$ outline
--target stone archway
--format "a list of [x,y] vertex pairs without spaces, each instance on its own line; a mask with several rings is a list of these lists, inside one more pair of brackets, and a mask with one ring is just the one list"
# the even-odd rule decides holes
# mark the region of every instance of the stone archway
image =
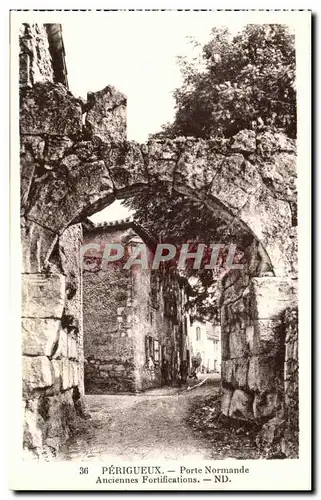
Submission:
[[[293,213],[296,202],[295,179],[295,143],[280,133],[243,131],[228,140],[210,140],[206,141],[189,138],[150,142],[143,146],[125,139],[125,126],[124,119],[115,123],[115,110],[123,106],[124,96],[110,87],[91,96],[92,108],[85,107],[61,84],[43,83],[22,92],[20,121],[22,152],[21,160],[22,190],[22,213],[28,227],[33,223],[37,225],[43,244],[39,254],[38,271],[43,266],[50,255],[54,239],[52,235],[59,236],[70,224],[107,206],[116,198],[121,198],[144,187],[165,183],[174,190],[206,202],[209,206],[218,204],[230,219],[244,223],[260,242],[270,259],[275,276],[287,276],[295,274],[294,230]],[[35,266],[31,257],[27,257],[26,268]],[[82,122],[83,112],[86,116],[84,130]],[[286,185],[286,196],[282,193]]]
[[[145,188],[165,184],[168,188],[201,201],[214,210],[219,210],[226,221],[226,227],[239,225],[255,236],[263,272],[268,268],[268,275],[250,279],[258,274],[249,267],[246,282],[242,283],[232,275],[227,277],[222,298],[223,316],[229,347],[225,349],[223,379],[227,384],[228,413],[233,402],[233,392],[237,392],[236,399],[244,398],[244,390],[255,391],[260,389],[249,384],[249,363],[254,379],[264,372],[267,346],[250,356],[237,345],[231,356],[231,336],[248,337],[247,344],[263,338],[267,331],[275,331],[275,321],[285,308],[295,302],[294,279],[296,274],[295,225],[295,143],[278,132],[266,131],[243,131],[228,140],[214,139],[206,141],[189,138],[149,142],[143,145],[126,140],[126,97],[111,87],[90,95],[87,104],[75,98],[63,85],[46,82],[21,90],[20,124],[21,144],[21,225],[23,253],[24,398],[26,402],[25,435],[29,450],[55,449],[71,433],[75,411],[81,411],[82,322],[79,262],[71,259],[69,255],[76,255],[81,236],[77,224],[85,217],[111,204],[115,198],[123,198]],[[260,300],[267,295],[275,297],[268,312]],[[59,415],[58,430],[53,431],[50,423],[53,414]],[[234,327],[233,318],[241,318],[238,334]],[[252,394],[250,399],[242,400],[245,406],[254,405]]]

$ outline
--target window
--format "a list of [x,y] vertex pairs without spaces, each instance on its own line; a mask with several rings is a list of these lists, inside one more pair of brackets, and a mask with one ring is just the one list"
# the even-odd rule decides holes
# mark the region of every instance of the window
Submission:
[[201,330],[199,326],[197,326],[196,329],[196,339],[197,341],[201,340]]
[[149,336],[146,336],[145,339],[145,346],[146,362],[148,362],[150,357],[152,357],[154,360],[154,341],[153,337]]
[[154,339],[154,359],[155,363],[160,363],[160,358],[159,341],[156,339]]

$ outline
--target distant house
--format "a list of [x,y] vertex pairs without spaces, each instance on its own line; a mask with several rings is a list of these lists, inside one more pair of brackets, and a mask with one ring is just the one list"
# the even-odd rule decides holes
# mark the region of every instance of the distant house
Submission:
[[191,370],[193,358],[198,358],[200,361],[198,371],[220,373],[221,367],[221,329],[220,325],[214,325],[208,321],[202,322],[192,319],[192,316],[189,316],[187,328],[187,333],[186,348],[188,352],[189,366],[189,370]]
[[93,244],[99,245],[100,250],[85,253],[83,276],[83,314],[85,373],[85,392],[93,394],[102,393],[133,392],[178,382],[182,358],[183,343],[186,336],[185,305],[186,299],[183,282],[175,273],[145,269],[138,264],[127,270],[123,268],[124,261],[110,262],[105,268],[101,265],[105,245],[109,243],[120,243],[125,249],[124,255],[130,255],[136,245],[144,243],[152,254],[153,242],[147,233],[129,218],[115,223],[94,224],[88,221],[83,225],[84,245]]

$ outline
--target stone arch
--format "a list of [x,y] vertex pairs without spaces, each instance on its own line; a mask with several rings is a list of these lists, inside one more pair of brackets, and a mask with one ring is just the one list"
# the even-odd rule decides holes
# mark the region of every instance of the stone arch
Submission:
[[[52,249],[53,241],[72,223],[107,206],[116,198],[121,198],[145,187],[166,184],[169,188],[204,202],[209,206],[219,206],[231,224],[238,222],[247,227],[260,242],[271,262],[276,276],[287,276],[295,273],[294,231],[291,206],[295,203],[295,147],[292,141],[279,133],[246,131],[241,132],[229,140],[199,140],[192,138],[180,138],[172,140],[154,141],[141,145],[132,141],[121,140],[113,141],[99,123],[114,119],[114,115],[106,116],[106,102],[122,100],[117,93],[109,87],[95,94],[93,109],[87,111],[87,128],[83,129],[82,121],[83,109],[80,102],[61,84],[43,83],[23,91],[21,97],[21,114],[20,121],[22,152],[21,159],[22,183],[22,212],[27,239],[32,247],[32,233],[37,234],[43,242],[39,255],[38,270],[42,269]],[[280,193],[284,183],[287,187],[287,197]],[[35,267],[28,256],[27,268]],[[97,114],[101,109],[103,116]]]
[[[253,235],[258,244],[257,249],[272,274],[258,277],[240,284],[237,276],[229,273],[224,283],[223,304],[223,323],[228,324],[227,340],[231,345],[231,314],[253,319],[241,326],[240,335],[248,336],[247,344],[264,337],[265,331],[274,332],[279,314],[293,302],[296,267],[295,232],[293,213],[296,202],[295,185],[295,143],[279,133],[270,131],[243,131],[229,139],[198,140],[193,138],[178,138],[173,140],[151,141],[142,145],[125,139],[124,124],[125,97],[110,87],[91,95],[87,105],[76,99],[63,85],[46,82],[21,90],[20,123],[21,145],[21,225],[24,275],[23,320],[26,341],[24,351],[24,392],[35,407],[26,406],[26,426],[36,425],[41,415],[44,397],[55,401],[52,412],[59,411],[67,403],[76,408],[81,405],[79,396],[81,355],[81,311],[75,311],[73,290],[78,288],[74,262],[66,273],[60,259],[68,259],[69,242],[80,238],[76,224],[93,213],[111,204],[115,199],[132,195],[142,189],[164,185],[169,189],[199,200],[226,220],[226,231],[233,227]],[[244,359],[244,353],[232,358],[227,354],[222,377],[229,384],[224,403],[228,413],[234,408],[253,406],[253,397],[246,399],[238,391],[251,388],[248,383],[249,363],[254,377],[265,372],[261,365],[261,351]],[[274,296],[272,310],[266,311],[261,298],[267,295]],[[72,357],[56,356],[66,343]],[[48,430],[44,423],[38,439],[42,440]],[[30,348],[29,338],[37,338],[36,347]],[[85,113],[85,128],[82,120]]]

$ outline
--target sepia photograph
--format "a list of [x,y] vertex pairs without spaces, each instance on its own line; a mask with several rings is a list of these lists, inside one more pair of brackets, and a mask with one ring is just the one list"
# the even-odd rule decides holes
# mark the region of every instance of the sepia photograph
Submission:
[[[307,273],[300,243],[309,211],[309,175],[301,182],[301,166],[309,173],[309,111],[305,109],[307,123],[299,107],[305,91],[309,103],[310,11],[133,11],[76,12],[11,12],[11,87],[18,103],[10,118],[16,123],[12,140],[17,153],[12,162],[20,192],[15,200],[20,221],[16,227],[21,265],[14,264],[21,281],[14,293],[21,296],[20,329],[14,333],[16,359],[21,359],[17,396],[21,420],[18,427],[21,467],[35,471],[57,471],[59,466],[76,471],[70,479],[87,489],[262,489],[256,467],[287,471],[272,482],[269,471],[262,480],[265,489],[309,489],[310,470],[309,399],[309,341],[309,292],[297,277]],[[284,477],[296,476],[299,469],[303,473],[290,485]],[[32,489],[46,489],[39,476]],[[59,489],[69,489],[67,479]]]

